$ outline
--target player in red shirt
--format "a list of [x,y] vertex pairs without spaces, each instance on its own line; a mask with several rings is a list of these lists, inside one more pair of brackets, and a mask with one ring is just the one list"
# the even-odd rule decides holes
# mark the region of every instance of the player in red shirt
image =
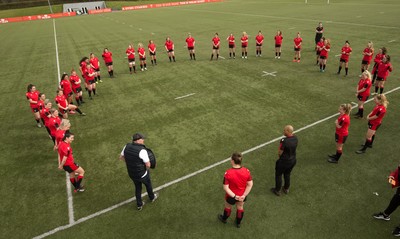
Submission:
[[140,62],[141,71],[147,70],[146,57],[146,55],[145,50],[142,43],[139,43],[138,46],[138,51]]
[[[38,98],[37,105],[39,111],[39,115],[41,116],[41,112],[45,106],[44,103],[44,102],[46,99],[46,97],[44,93],[40,93]],[[42,118],[42,122],[44,125],[44,122]]]
[[257,35],[255,39],[256,41],[256,57],[261,57],[262,53],[262,45],[264,40],[264,36],[262,35],[261,30],[260,30]]
[[294,49],[295,55],[294,53],[294,58],[293,62],[300,62],[301,54],[301,49],[302,39],[300,35],[300,32],[298,32],[296,38],[294,38]]
[[61,122],[61,120],[59,116],[59,111],[55,109],[51,109],[49,110],[50,114],[46,127],[47,126],[50,132],[50,135],[52,139],[54,144],[55,144],[55,135],[56,131],[58,128]]
[[236,219],[235,224],[239,229],[243,218],[244,212],[243,205],[246,200],[248,195],[252,189],[253,183],[252,177],[249,170],[242,166],[242,153],[234,152],[231,157],[231,163],[232,167],[225,172],[223,184],[223,188],[225,192],[225,206],[223,214],[218,215],[218,219],[225,224],[231,213],[232,207],[234,205],[236,205],[237,212],[236,213]]
[[149,40],[148,48],[150,57],[151,57],[151,61],[152,65],[157,65],[156,58],[156,46],[153,40]]
[[380,48],[374,59],[374,65],[373,69],[371,73],[373,76],[372,81],[372,83],[373,85],[377,77],[377,69],[379,64],[382,60],[385,55],[387,54],[387,50],[384,46],[383,48]]
[[55,133],[55,141],[54,150],[57,150],[59,145],[64,137],[66,132],[69,132],[69,130],[71,126],[70,121],[67,119],[62,119],[60,124],[58,128]]
[[167,52],[170,62],[172,62],[172,59],[175,63],[174,47],[174,44],[172,40],[171,41],[170,37],[167,37],[166,40],[165,44],[165,48]]
[[186,39],[186,45],[190,55],[190,59],[196,60],[195,55],[195,51],[194,46],[195,48],[195,40],[191,35],[191,33],[189,33],[187,38]]
[[[74,160],[72,148],[70,144],[74,141],[74,135],[71,133],[65,133],[65,135],[63,139],[60,143],[58,147],[59,160],[59,164],[58,168],[61,170],[63,169],[70,174],[70,181],[71,183],[74,187],[75,188],[74,192],[84,192],[85,190],[83,186],[81,186],[81,183],[84,177],[84,173],[85,173],[84,169],[74,162]],[[78,175],[77,180],[75,177],[75,173],[79,174]]]
[[[63,118],[68,118],[68,110],[73,110],[78,112],[80,115],[85,116],[86,114],[81,112],[77,105],[69,104],[68,103],[64,95],[63,96],[63,91],[59,89],[58,91],[57,89],[57,95],[55,99],[55,101]],[[71,111],[70,112],[71,115]]]
[[344,62],[345,66],[345,76],[349,75],[348,74],[348,63],[350,55],[352,51],[352,47],[351,49],[349,41],[346,40],[345,45],[342,47],[341,52],[340,63],[339,68],[337,74],[341,74],[340,73]]
[[324,45],[325,37],[322,37],[318,43],[316,45],[316,65],[318,65],[320,60],[320,56],[321,50],[322,49]]
[[93,99],[91,95],[93,91],[94,96],[95,94],[96,96],[96,85],[95,81],[96,73],[94,69],[89,65],[87,65],[87,69],[85,73],[85,82],[87,86],[89,98],[92,100]]
[[370,94],[370,89],[372,84],[371,81],[371,75],[369,71],[367,70],[365,70],[362,74],[357,87],[356,90],[356,95],[358,99],[358,111],[355,116],[357,118],[363,118],[364,106],[365,101],[369,98]]
[[243,32],[242,35],[241,40],[242,54],[242,58],[243,58],[247,59],[247,55],[248,41],[248,36],[246,32]]
[[45,99],[44,104],[44,106],[40,112],[40,116],[47,131],[51,139],[51,133],[49,128],[48,127],[48,123],[51,116],[50,111],[51,107],[52,109],[52,104],[50,100],[49,99]]
[[77,74],[75,70],[72,69],[71,71],[71,75],[69,78],[72,88],[73,93],[74,91],[76,101],[78,106],[82,105],[81,104],[81,103],[85,103],[83,100],[81,84],[81,80]]
[[377,94],[379,88],[380,94],[382,94],[384,89],[384,84],[387,79],[388,75],[389,77],[389,72],[392,72],[393,68],[390,62],[390,57],[389,55],[385,55],[380,63],[378,64],[377,69],[377,76],[375,86],[375,94]]
[[324,40],[324,44],[320,49],[319,62],[320,68],[320,72],[324,72],[325,70],[328,57],[328,56],[330,49],[330,39],[326,39]]
[[369,68],[374,52],[373,43],[370,41],[369,41],[366,48],[364,49],[362,54],[363,56],[363,58],[361,64],[361,72],[362,74],[365,70],[369,70]]
[[235,59],[235,38],[233,34],[231,33],[227,38],[229,50],[229,56],[231,59],[233,54],[233,59]]
[[[82,78],[84,79],[86,74],[87,69],[87,65],[91,64],[90,63],[89,58],[85,57],[84,57],[80,60],[79,65],[80,68],[79,69],[81,73]],[[87,92],[87,86],[85,81],[85,89]]]
[[126,54],[128,59],[128,63],[130,74],[132,74],[132,69],[134,73],[136,73],[135,60],[135,50],[132,45],[129,45],[127,49],[126,50]]
[[40,115],[39,110],[37,105],[39,98],[39,94],[40,92],[36,90],[36,86],[32,84],[29,84],[27,88],[26,97],[30,104],[30,107],[36,121],[37,125],[37,127],[41,128],[42,126],[40,123]]
[[278,30],[274,38],[275,42],[275,59],[280,59],[281,55],[282,43],[283,39],[282,32],[279,30]]
[[93,68],[96,73],[95,81],[96,83],[100,83],[102,82],[100,72],[100,64],[99,59],[93,54],[95,53],[90,53],[90,61],[89,59],[91,67]]
[[214,60],[213,59],[214,55],[216,55],[216,60],[218,60],[219,56],[220,39],[218,35],[218,33],[215,33],[214,37],[212,39],[212,44],[213,48],[210,61]]
[[380,127],[383,117],[385,116],[387,107],[389,103],[387,100],[386,96],[383,94],[379,94],[374,97],[374,101],[376,105],[371,113],[367,116],[368,124],[368,131],[367,131],[365,144],[363,146],[360,150],[356,151],[357,154],[360,154],[365,153],[367,148],[372,148],[373,140],[374,142],[376,130]]
[[112,52],[109,51],[108,48],[104,48],[103,52],[102,57],[104,60],[106,67],[107,65],[108,72],[111,78],[113,78],[114,77],[113,66]]
[[62,89],[65,97],[68,101],[69,104],[73,103],[72,102],[72,94],[73,96],[71,85],[70,83],[68,74],[64,73],[63,72],[63,76],[62,74],[59,86],[60,84],[60,89]]
[[335,122],[336,129],[335,133],[336,149],[336,154],[330,155],[328,157],[328,162],[333,163],[338,163],[339,160],[342,154],[342,152],[343,146],[347,139],[348,135],[348,129],[350,125],[350,115],[349,117],[352,108],[351,104],[341,104],[338,110],[339,111],[339,115]]

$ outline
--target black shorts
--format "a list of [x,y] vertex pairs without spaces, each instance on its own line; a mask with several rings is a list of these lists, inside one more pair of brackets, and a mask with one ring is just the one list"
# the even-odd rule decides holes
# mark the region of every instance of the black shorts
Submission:
[[302,48],[298,48],[294,47],[294,51],[300,51],[301,49]]
[[89,80],[89,84],[95,84],[95,80]]
[[235,48],[235,45],[229,45],[229,48]]
[[69,92],[67,95],[67,98],[73,95],[73,92]]
[[335,142],[339,143],[340,144],[344,144],[346,142],[348,135],[344,136],[343,135],[339,135],[335,133]]
[[59,108],[59,112],[63,115],[67,113],[69,111]]
[[153,52],[149,52],[150,57],[151,56],[155,56],[156,54],[156,52],[152,53]]
[[74,93],[76,93],[76,94],[81,92],[83,90],[81,89],[83,88],[79,87],[75,89],[73,89]]
[[188,50],[194,50],[194,47],[188,47]]
[[316,51],[316,55],[319,56],[321,52],[320,51]]
[[35,113],[39,112],[39,109],[37,108],[31,108],[32,112]]
[[99,72],[100,72],[100,68],[94,68],[94,71]]
[[[226,202],[230,204],[231,205],[235,205],[237,201],[238,203],[239,201],[234,198],[227,196],[226,198]],[[247,200],[247,196],[244,200],[245,202]]]
[[320,59],[327,59],[327,57],[325,56],[320,56]]
[[112,66],[113,64],[113,62],[108,62],[104,64],[107,66]]
[[263,45],[261,44],[256,43],[256,47],[261,47]]
[[368,61],[362,60],[362,64],[365,65],[369,65],[371,63]]
[[382,124],[377,125],[375,124],[371,124],[369,121],[368,123],[368,128],[372,130],[376,130],[374,131],[378,130],[381,125]]
[[215,50],[219,50],[219,47],[217,47],[213,46],[214,51]]
[[340,62],[342,62],[347,63],[348,61],[348,60],[341,58],[340,57]]
[[135,62],[135,58],[131,59],[128,59],[129,64],[130,63],[134,63]]
[[364,101],[368,100],[369,96],[363,96],[359,94],[358,93],[357,97],[359,101],[366,102]]
[[281,44],[275,44],[276,49],[277,48],[280,48],[281,46]]
[[167,51],[169,52],[174,52],[174,50],[172,49],[170,50]]
[[240,47],[244,48],[247,48],[247,45],[243,45]]
[[71,165],[65,165],[64,164],[63,169],[69,173],[71,173],[78,169],[80,166],[78,164],[74,163]]
[[140,58],[140,61],[145,61],[146,59],[146,57],[142,58]]
[[384,78],[378,76],[376,79],[376,81],[384,81],[386,79],[382,79]]

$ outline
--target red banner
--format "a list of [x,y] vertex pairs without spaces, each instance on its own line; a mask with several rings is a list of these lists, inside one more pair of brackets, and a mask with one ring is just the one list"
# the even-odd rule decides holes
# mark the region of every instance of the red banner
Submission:
[[87,11],[90,13],[88,14],[94,14],[107,13],[112,11],[111,8],[105,8],[103,9],[95,10],[91,10]]
[[0,24],[2,24],[14,22],[31,21],[34,20],[42,20],[55,18],[66,17],[74,16],[77,14],[74,12],[66,12],[68,13],[64,13],[46,14],[39,15],[27,16],[20,17],[6,18],[0,19]]
[[173,2],[165,3],[154,4],[140,5],[134,6],[122,7],[123,12],[124,11],[131,10],[138,10],[152,8],[169,7],[174,6],[178,6],[194,4],[198,4],[216,2],[221,2],[224,0],[194,0],[190,1]]

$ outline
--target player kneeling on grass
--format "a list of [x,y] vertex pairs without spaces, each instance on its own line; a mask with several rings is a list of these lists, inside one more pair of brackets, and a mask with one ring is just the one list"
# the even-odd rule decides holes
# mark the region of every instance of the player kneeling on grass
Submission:
[[85,116],[86,114],[82,112],[81,111],[78,107],[78,106],[71,104],[68,103],[64,95],[63,96],[63,92],[60,88],[58,91],[57,89],[57,95],[55,99],[55,103],[56,102],[60,112],[65,120],[66,119],[68,118],[68,110],[72,111],[77,111],[81,116]]
[[[74,192],[84,192],[85,190],[81,183],[84,177],[84,173],[85,173],[84,169],[74,162],[74,160],[72,148],[70,144],[74,141],[74,136],[72,133],[66,132],[62,141],[58,146],[59,161],[59,165],[58,167],[60,170],[63,169],[69,173],[70,177],[70,181],[71,183],[75,188]],[[76,179],[75,177],[76,173],[78,174]]]
[[[396,210],[399,205],[400,207],[400,190],[399,185],[400,187],[399,180],[400,182],[399,174],[400,164],[395,171],[391,173],[389,177],[388,178],[389,183],[392,185],[392,188],[397,188],[396,192],[393,196],[389,204],[386,209],[382,212],[377,213],[373,214],[373,217],[377,219],[388,221],[390,220],[390,215]],[[400,236],[400,226],[397,226],[392,233],[395,236]]]
[[236,205],[237,210],[235,223],[239,229],[243,218],[244,212],[243,206],[246,199],[251,190],[253,185],[253,181],[250,172],[246,167],[242,167],[242,153],[234,152],[231,157],[231,162],[232,168],[228,169],[225,173],[224,177],[223,188],[226,193],[225,196],[225,206],[223,214],[218,215],[218,219],[225,224],[231,213],[232,206]]

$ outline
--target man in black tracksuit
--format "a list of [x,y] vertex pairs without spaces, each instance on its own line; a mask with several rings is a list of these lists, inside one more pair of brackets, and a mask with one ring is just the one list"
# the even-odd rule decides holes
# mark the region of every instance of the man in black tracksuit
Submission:
[[[279,148],[278,153],[280,158],[276,161],[275,172],[275,187],[270,189],[275,195],[280,196],[281,188],[286,195],[289,191],[290,183],[290,175],[293,168],[296,164],[296,150],[298,142],[297,136],[293,135],[294,128],[290,125],[284,126],[284,136],[287,137],[281,139]],[[285,183],[282,189],[282,176],[283,174]]]
[[144,204],[141,197],[142,189],[142,184],[144,184],[146,188],[150,201],[153,202],[156,200],[158,195],[153,192],[150,176],[150,170],[149,172],[150,165],[150,161],[148,149],[145,147],[144,142],[145,136],[139,133],[135,133],[132,138],[133,143],[128,143],[121,152],[120,159],[125,161],[126,163],[129,176],[132,180],[135,186],[135,193],[137,204],[137,208],[140,212]]

